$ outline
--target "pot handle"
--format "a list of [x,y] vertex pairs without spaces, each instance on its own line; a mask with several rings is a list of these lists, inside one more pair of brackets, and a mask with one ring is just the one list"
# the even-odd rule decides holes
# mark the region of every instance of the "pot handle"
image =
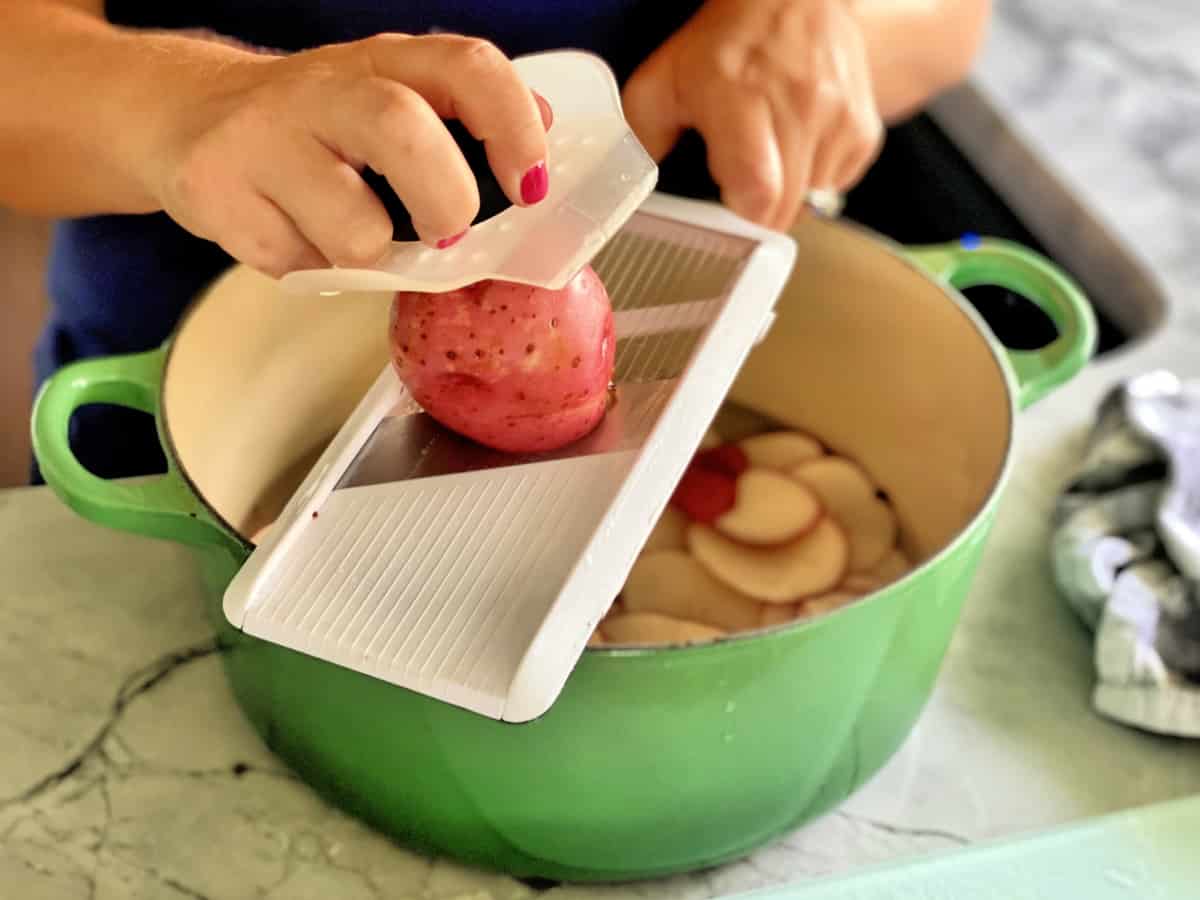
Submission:
[[1097,326],[1094,314],[1084,293],[1067,274],[1041,255],[1013,242],[968,236],[955,243],[925,247],[909,248],[906,252],[910,259],[935,277],[960,290],[975,286],[992,285],[1014,291],[1034,302],[1050,316],[1058,331],[1058,337],[1045,347],[1035,350],[1004,349],[1018,384],[1018,404],[1025,409],[1078,373],[1094,354],[1097,341]]
[[106,480],[91,473],[76,458],[70,447],[69,428],[73,413],[87,403],[109,403],[157,415],[165,351],[158,349],[142,353],[86,359],[67,365],[50,377],[39,391],[33,407],[31,433],[34,453],[45,481],[65,504],[83,517],[101,525],[138,534],[192,544],[229,543],[229,534],[202,504],[180,474],[169,453],[167,473],[143,479]]

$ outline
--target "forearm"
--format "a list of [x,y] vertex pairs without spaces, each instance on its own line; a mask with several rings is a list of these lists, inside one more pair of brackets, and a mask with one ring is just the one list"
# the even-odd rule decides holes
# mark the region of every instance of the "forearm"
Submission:
[[967,75],[984,37],[991,8],[991,0],[847,0],[862,29],[867,45],[876,100],[884,120],[890,122],[904,118],[922,106],[935,95],[961,81]]
[[160,208],[151,185],[161,138],[173,117],[216,69],[251,55],[230,47],[178,36],[115,28],[98,14],[99,0],[74,0],[74,5],[54,0],[0,0],[0,204],[37,215],[54,216],[150,212]]

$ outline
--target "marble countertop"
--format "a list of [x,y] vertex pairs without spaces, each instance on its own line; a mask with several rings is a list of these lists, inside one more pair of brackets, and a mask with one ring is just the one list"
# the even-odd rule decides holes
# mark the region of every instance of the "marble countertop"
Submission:
[[[613,887],[557,886],[544,891],[559,898],[708,897],[779,884],[1063,824],[1089,816],[1200,792],[1200,745],[1145,735],[1099,719],[1088,704],[1092,678],[1089,637],[1055,596],[1045,562],[1049,512],[1097,400],[1115,379],[1156,366],[1200,377],[1200,59],[1200,19],[1191,0],[1151,0],[1135,5],[1109,0],[998,0],[991,36],[972,82],[1005,121],[1157,277],[1168,301],[1166,321],[1153,333],[1096,363],[1083,376],[1021,417],[1017,467],[933,699],[907,744],[878,777],[826,818],[732,866],[666,881]],[[413,855],[328,807],[268,754],[236,709],[220,671],[184,550],[91,526],[64,509],[44,488],[0,492],[0,895],[27,900],[330,898],[514,899],[540,892],[511,879]]]

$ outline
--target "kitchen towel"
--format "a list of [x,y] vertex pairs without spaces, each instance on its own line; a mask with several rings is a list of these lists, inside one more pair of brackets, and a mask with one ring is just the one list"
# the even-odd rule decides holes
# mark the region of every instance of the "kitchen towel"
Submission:
[[1092,699],[1099,713],[1128,725],[1163,734],[1200,739],[1200,381],[1181,381],[1169,372],[1154,371],[1118,384],[1102,400],[1081,461],[1057,503],[1051,556],[1055,579],[1062,595],[1095,636],[1094,660],[1097,682]]

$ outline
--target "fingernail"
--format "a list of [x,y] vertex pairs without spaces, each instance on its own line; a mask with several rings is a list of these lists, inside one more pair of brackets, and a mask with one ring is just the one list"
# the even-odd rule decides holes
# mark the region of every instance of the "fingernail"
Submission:
[[462,239],[468,231],[464,230],[457,235],[437,241],[435,247],[440,250],[446,249],[454,245]]
[[542,161],[530,168],[523,177],[521,183],[521,196],[524,203],[530,205],[535,204],[544,199],[548,192],[548,173],[545,162]]

